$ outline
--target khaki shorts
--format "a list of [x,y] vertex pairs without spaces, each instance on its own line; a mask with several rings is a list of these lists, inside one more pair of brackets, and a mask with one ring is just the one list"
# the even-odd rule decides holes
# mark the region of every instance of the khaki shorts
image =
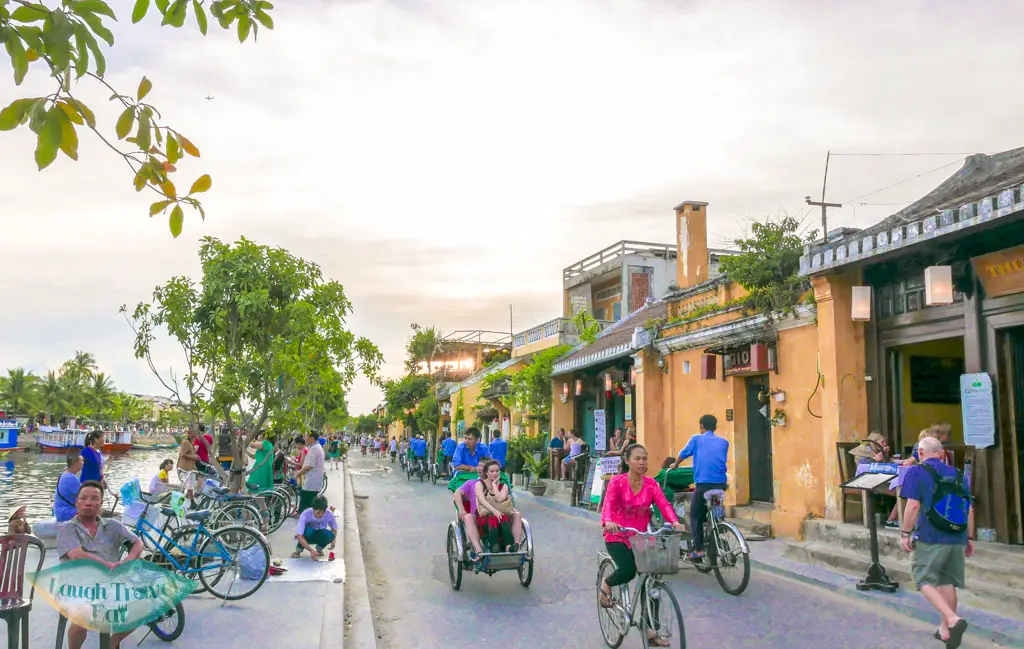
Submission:
[[918,591],[924,585],[940,586],[949,585],[959,588],[965,588],[965,545],[930,544],[917,542],[911,562],[912,575]]

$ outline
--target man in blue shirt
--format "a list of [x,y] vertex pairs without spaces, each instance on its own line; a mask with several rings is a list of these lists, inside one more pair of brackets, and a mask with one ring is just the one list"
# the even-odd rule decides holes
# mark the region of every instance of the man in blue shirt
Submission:
[[729,445],[729,441],[716,435],[717,418],[709,413],[700,418],[699,423],[701,434],[692,437],[684,449],[680,451],[677,462],[670,467],[674,470],[683,459],[693,457],[695,491],[690,511],[690,527],[693,538],[693,551],[687,555],[688,560],[695,561],[704,558],[704,523],[706,516],[706,492],[716,489],[727,490],[727,471],[726,467]]
[[455,450],[458,444],[451,436],[451,432],[445,432],[443,437],[444,437],[440,444],[444,458],[444,471],[447,474],[451,465]]
[[507,451],[508,443],[501,438],[501,432],[499,428],[492,433],[493,438],[488,446],[488,450],[491,458],[497,461],[502,471],[504,471],[507,455]]
[[560,428],[557,434],[550,440],[549,445],[550,449],[564,449],[565,432],[565,428]]
[[[944,463],[944,452],[942,442],[933,436],[920,440],[918,447],[921,464],[910,468],[904,477],[901,487],[901,496],[907,499],[902,532],[901,545],[905,552],[913,552],[911,566],[916,587],[941,616],[939,628],[934,637],[946,642],[946,647],[958,647],[968,625],[967,621],[959,617],[956,612],[957,600],[956,588],[965,586],[965,558],[974,555],[974,510],[972,505],[967,514],[967,525],[959,532],[954,533],[935,528],[927,514],[932,509],[936,486],[932,470],[943,480],[957,477],[958,470]],[[916,547],[913,537],[916,529]]]
[[464,441],[458,444],[454,452],[452,461],[455,472],[464,471],[475,471],[481,459],[485,459],[490,457],[488,447],[480,442],[481,435],[479,430],[475,427],[471,427],[466,430]]

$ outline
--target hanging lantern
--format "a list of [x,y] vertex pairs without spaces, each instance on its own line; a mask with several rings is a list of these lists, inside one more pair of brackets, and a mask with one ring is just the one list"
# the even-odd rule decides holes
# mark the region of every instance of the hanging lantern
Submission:
[[575,395],[578,396],[582,395],[583,387],[583,381],[580,379],[575,379]]
[[637,370],[635,364],[630,369],[630,385],[636,385],[637,379]]
[[854,321],[870,321],[871,315],[872,287],[868,286],[854,286],[852,289],[851,312],[851,319]]
[[605,390],[608,394],[613,390],[613,382],[611,373],[605,373],[604,378],[604,382]]
[[563,382],[561,398],[562,403],[567,403],[569,396],[569,386],[568,382]]
[[927,306],[951,305],[954,301],[953,296],[952,266],[932,266],[925,269],[925,302]]

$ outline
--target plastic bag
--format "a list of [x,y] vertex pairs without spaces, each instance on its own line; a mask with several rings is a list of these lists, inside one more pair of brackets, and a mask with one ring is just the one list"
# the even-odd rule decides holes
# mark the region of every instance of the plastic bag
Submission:
[[260,544],[255,544],[240,551],[238,557],[241,578],[245,580],[258,581],[269,568],[268,557],[263,548]]
[[185,501],[185,495],[180,492],[176,491],[171,493],[170,500],[170,506],[178,517],[183,516],[184,505]]
[[120,489],[121,500],[124,507],[128,507],[141,500],[141,485],[139,479],[136,478],[122,485]]

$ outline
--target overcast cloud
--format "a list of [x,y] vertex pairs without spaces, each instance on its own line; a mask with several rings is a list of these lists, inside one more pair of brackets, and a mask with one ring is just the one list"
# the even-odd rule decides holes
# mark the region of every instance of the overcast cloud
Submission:
[[[206,235],[279,245],[322,265],[327,275],[342,281],[356,308],[350,326],[382,347],[391,375],[400,373],[410,321],[448,329],[508,329],[510,303],[517,331],[560,314],[561,268],[619,239],[674,242],[672,207],[683,199],[710,201],[712,244],[722,246],[741,232],[749,218],[780,212],[805,214],[804,195],[820,195],[825,152],[995,152],[1024,144],[1019,62],[1024,59],[1024,4],[1008,2],[801,2],[549,0],[535,2],[434,0],[294,1],[276,3],[276,29],[245,45],[220,30],[204,41],[191,31],[120,25],[107,79],[127,93],[145,72],[155,85],[151,98],[172,125],[202,148],[202,163],[186,165],[181,175],[213,174],[205,223],[189,216],[180,239],[171,240],[165,223],[145,218],[148,197],[133,193],[125,165],[86,137],[78,164],[62,158],[44,173],[35,172],[29,132],[0,133],[0,205],[5,243],[7,316],[0,325],[0,367],[55,368],[77,349],[91,350],[123,390],[162,393],[144,364],[132,358],[132,337],[116,308],[148,297],[153,287],[173,274],[198,274],[197,239]],[[843,202],[963,157],[833,157],[827,198]],[[878,194],[832,214],[830,225],[869,225],[927,191],[958,168],[955,164]],[[380,394],[362,381],[349,397],[353,412],[369,411]],[[83,86],[78,90],[109,125],[115,119],[103,92]],[[44,82],[16,90],[4,69],[0,101],[48,91]],[[161,366],[178,362],[170,348],[160,351]],[[132,3],[114,0],[126,24]]]

